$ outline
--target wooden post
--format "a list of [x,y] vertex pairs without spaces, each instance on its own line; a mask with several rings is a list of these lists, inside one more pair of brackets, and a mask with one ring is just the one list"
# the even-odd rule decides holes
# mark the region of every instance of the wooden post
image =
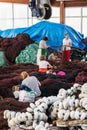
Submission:
[[64,1],[62,0],[60,2],[60,23],[64,24],[65,22],[65,14]]

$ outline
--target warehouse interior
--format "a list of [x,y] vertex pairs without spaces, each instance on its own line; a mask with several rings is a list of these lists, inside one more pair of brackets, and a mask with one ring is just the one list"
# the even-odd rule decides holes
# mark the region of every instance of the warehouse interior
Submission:
[[87,28],[87,0],[24,0],[0,0],[0,105],[0,130],[87,130]]

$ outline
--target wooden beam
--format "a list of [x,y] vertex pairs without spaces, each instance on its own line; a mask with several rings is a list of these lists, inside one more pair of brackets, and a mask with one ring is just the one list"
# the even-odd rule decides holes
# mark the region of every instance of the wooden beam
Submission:
[[[63,0],[64,2],[64,6],[67,7],[81,7],[79,6],[83,7],[81,6],[87,6],[87,0]],[[4,2],[15,3],[25,4],[29,4],[29,0],[0,0],[0,2]],[[60,2],[61,0],[56,1],[58,0],[50,0],[52,6],[59,7],[60,7]]]
[[83,0],[85,1],[78,1],[80,2],[76,1],[68,2],[69,1],[65,2],[65,7],[80,7],[87,6],[87,0]]
[[[64,6],[67,7],[80,7],[87,6],[87,0],[63,0],[64,2]],[[60,1],[62,0],[55,1],[57,0],[49,0],[51,1],[51,5],[55,7],[60,7]]]
[[60,23],[64,24],[65,22],[64,17],[65,19],[65,13],[64,2],[62,0],[60,3]]
[[77,0],[54,0],[58,2],[64,1],[62,2],[73,1],[79,1]]

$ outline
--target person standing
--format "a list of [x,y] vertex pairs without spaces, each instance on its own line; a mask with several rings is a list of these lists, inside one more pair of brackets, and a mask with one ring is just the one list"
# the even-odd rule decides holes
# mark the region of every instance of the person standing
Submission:
[[49,46],[45,43],[48,41],[48,37],[44,37],[40,42],[39,44],[39,48],[37,54],[37,64],[40,60],[40,58],[43,54],[46,58],[47,54],[47,48],[49,48]]
[[[70,56],[72,43],[71,38],[70,40],[69,36],[67,32],[65,35],[65,39],[64,37],[63,42],[62,55],[62,60],[64,61],[65,60],[69,62],[70,62]],[[65,58],[65,59],[64,60],[64,58]]]

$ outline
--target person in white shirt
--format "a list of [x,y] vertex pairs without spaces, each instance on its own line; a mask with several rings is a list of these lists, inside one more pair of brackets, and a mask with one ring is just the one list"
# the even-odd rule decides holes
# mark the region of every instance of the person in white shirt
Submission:
[[45,56],[42,55],[40,58],[40,61],[38,63],[39,68],[39,72],[46,73],[48,68],[52,68],[51,64],[47,61],[45,60]]
[[49,46],[45,43],[48,41],[48,37],[44,37],[40,42],[39,44],[39,48],[37,54],[37,64],[40,60],[40,56],[42,55],[47,56],[47,48],[49,48]]
[[65,39],[64,37],[63,41],[62,54],[63,59],[62,57],[63,60],[64,58],[65,56],[66,61],[70,62],[70,56],[72,43],[71,38],[70,40],[69,36],[67,32],[65,35]]

